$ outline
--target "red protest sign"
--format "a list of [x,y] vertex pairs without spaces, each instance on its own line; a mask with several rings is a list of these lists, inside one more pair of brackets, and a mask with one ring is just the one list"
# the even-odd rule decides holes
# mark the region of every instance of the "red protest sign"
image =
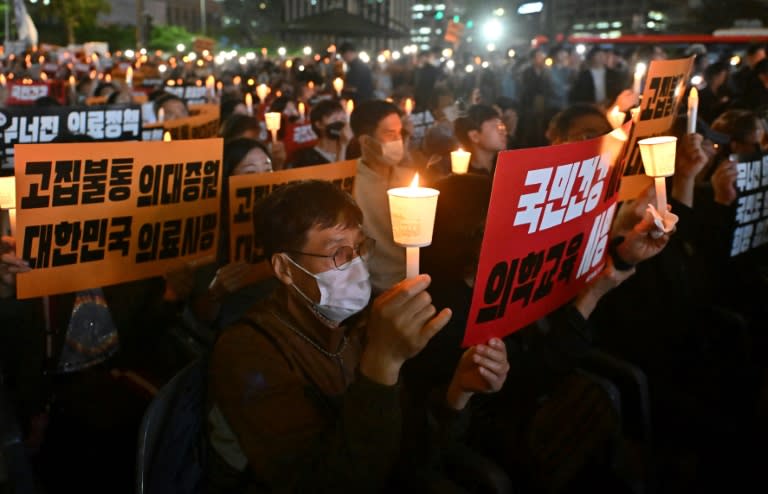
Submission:
[[499,154],[468,322],[463,345],[468,346],[485,342],[492,337],[501,337],[514,332],[550,313],[570,300],[602,269],[610,227],[616,205],[620,170],[615,164],[624,144],[624,134],[615,132],[597,139],[565,145],[503,152]]
[[283,140],[286,149],[287,161],[291,161],[295,153],[300,150],[309,147],[313,147],[317,142],[317,136],[312,129],[311,124],[307,122],[299,122],[295,123],[289,123],[286,127]]

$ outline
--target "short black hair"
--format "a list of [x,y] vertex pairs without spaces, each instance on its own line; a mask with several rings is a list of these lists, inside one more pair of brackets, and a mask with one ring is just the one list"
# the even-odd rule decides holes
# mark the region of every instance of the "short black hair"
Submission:
[[751,56],[755,55],[758,51],[763,50],[765,50],[766,46],[765,44],[761,43],[751,43],[746,49],[746,54],[747,56]]
[[220,118],[222,122],[226,121],[228,117],[232,115],[236,107],[240,104],[244,104],[243,99],[238,95],[227,95],[222,98],[220,104]]
[[454,134],[464,148],[470,147],[472,143],[468,136],[469,132],[475,130],[479,131],[483,123],[492,119],[500,118],[499,112],[491,106],[478,104],[470,106],[464,115],[456,119],[454,123]]
[[768,74],[768,58],[767,58],[765,59],[764,59],[759,62],[754,66],[753,71],[755,75],[761,75]]
[[260,149],[271,160],[271,156],[266,146],[258,140],[246,137],[239,137],[225,142],[223,152],[223,157],[222,178],[226,180],[232,173],[239,162],[251,151],[255,148]]
[[240,137],[246,132],[250,130],[256,131],[258,135],[261,131],[261,124],[258,118],[252,116],[234,113],[223,121],[220,132],[220,136],[226,141]]
[[746,141],[747,137],[757,129],[760,124],[758,114],[752,110],[740,109],[732,109],[724,112],[717,117],[712,123],[710,128],[715,131],[720,132],[729,136],[731,140],[742,142]]
[[254,209],[253,221],[255,237],[265,256],[269,258],[276,253],[302,250],[306,243],[309,230],[315,227],[323,229],[340,225],[351,228],[362,225],[364,215],[351,196],[330,182],[319,180],[306,180],[286,184],[259,202]]
[[554,116],[550,122],[547,132],[547,137],[552,141],[556,140],[565,141],[569,130],[575,121],[580,118],[586,116],[591,115],[604,118],[609,128],[610,124],[603,110],[591,103],[577,103],[571,105]]
[[402,115],[401,111],[395,104],[382,100],[369,100],[359,104],[353,111],[350,118],[350,125],[356,138],[362,135],[372,136],[378,125],[383,119],[392,114]]
[[320,135],[320,130],[316,127],[316,123],[329,116],[335,113],[344,111],[344,109],[338,100],[327,99],[319,102],[312,107],[310,114],[310,121],[312,129],[317,135]]
[[174,94],[168,92],[164,92],[155,98],[153,102],[153,108],[156,115],[159,110],[166,102],[175,100],[181,102],[186,109],[187,105],[185,100]]
[[348,41],[346,41],[341,44],[338,49],[338,54],[342,55],[348,52],[356,52],[357,50],[356,46],[352,43]]

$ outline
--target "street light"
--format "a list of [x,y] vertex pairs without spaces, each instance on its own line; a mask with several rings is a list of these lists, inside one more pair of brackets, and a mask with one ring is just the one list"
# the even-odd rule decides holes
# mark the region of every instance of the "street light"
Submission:
[[493,18],[485,22],[482,29],[483,34],[486,39],[490,42],[496,41],[500,39],[502,34],[502,26],[501,22],[497,19]]

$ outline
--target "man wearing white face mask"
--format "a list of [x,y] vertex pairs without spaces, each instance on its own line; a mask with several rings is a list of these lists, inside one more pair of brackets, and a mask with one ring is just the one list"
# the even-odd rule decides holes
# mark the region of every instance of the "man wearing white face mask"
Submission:
[[396,245],[393,238],[387,192],[390,188],[408,185],[414,175],[414,170],[402,165],[406,159],[405,146],[403,140],[403,128],[400,109],[393,104],[382,100],[372,100],[364,103],[356,107],[351,116],[350,125],[360,145],[361,157],[358,163],[354,194],[355,200],[363,212],[365,220],[364,229],[377,241],[377,255],[369,264],[374,295],[382,292],[405,278],[405,249]]
[[[255,232],[280,284],[270,299],[257,303],[242,321],[226,329],[217,340],[211,357],[209,388],[209,493],[272,492],[379,492],[385,484],[398,454],[401,431],[399,376],[402,365],[423,349],[430,338],[446,325],[452,314],[448,308],[438,313],[426,291],[431,279],[425,275],[404,281],[374,300],[368,313],[356,317],[368,304],[371,290],[366,266],[374,244],[361,230],[362,214],[349,195],[327,182],[308,181],[287,185],[266,198],[254,215]],[[482,391],[461,377],[474,373],[473,383],[487,374],[485,365],[466,359],[462,373],[458,369],[444,403],[455,410],[462,410],[473,392]],[[506,366],[506,354],[500,356],[492,367]],[[502,382],[506,372],[498,372]]]

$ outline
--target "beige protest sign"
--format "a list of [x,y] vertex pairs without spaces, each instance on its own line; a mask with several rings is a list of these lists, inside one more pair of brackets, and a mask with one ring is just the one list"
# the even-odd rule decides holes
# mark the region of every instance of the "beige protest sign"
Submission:
[[204,139],[206,138],[215,137],[218,133],[220,125],[219,118],[220,113],[218,105],[212,104],[200,104],[198,105],[190,105],[190,115],[187,117],[171,120],[160,123],[147,124],[142,127],[146,130],[159,129],[170,132],[172,140]]
[[229,176],[230,257],[230,261],[249,260],[254,248],[252,213],[255,204],[261,199],[267,196],[280,187],[292,182],[310,179],[328,180],[338,185],[341,189],[351,194],[353,190],[356,173],[357,160],[350,160],[335,163],[266,173]]
[[128,142],[16,145],[17,254],[30,263],[32,271],[17,276],[17,297],[24,298],[68,292],[158,276],[183,263],[215,257],[219,229],[218,212],[220,203],[222,139],[209,139],[178,142]]
[[631,130],[624,168],[624,175],[635,175],[642,172],[642,163],[637,145],[637,141],[645,138],[664,135],[668,135],[679,112],[681,102],[685,94],[692,68],[694,56],[682,59],[668,60],[654,60],[650,63],[641,99],[639,114],[636,121]]

